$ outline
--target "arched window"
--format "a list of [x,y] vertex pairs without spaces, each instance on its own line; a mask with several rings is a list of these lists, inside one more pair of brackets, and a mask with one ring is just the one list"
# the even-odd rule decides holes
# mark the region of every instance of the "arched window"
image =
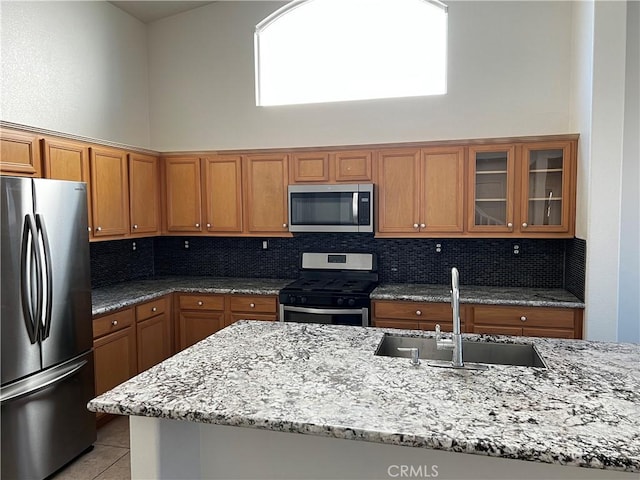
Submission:
[[435,0],[297,0],[288,4],[272,14],[257,25],[255,34],[256,76],[256,104],[262,106],[431,95],[446,93],[447,6]]

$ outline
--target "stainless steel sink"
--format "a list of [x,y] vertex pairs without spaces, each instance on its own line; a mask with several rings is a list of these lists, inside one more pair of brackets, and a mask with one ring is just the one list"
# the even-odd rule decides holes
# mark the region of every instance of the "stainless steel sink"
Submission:
[[[547,368],[544,362],[533,344],[514,344],[463,340],[463,359],[464,363],[493,364]],[[450,363],[452,358],[451,350],[437,350],[435,338],[399,336],[386,333],[374,354],[379,356],[404,357],[410,358],[410,351],[399,351],[398,348],[419,348],[419,358],[430,361],[434,361],[433,366],[447,366],[446,362]]]

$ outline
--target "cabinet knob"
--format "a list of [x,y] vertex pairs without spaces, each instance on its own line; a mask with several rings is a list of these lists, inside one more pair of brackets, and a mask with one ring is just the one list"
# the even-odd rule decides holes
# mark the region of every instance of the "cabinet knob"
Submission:
[[426,226],[426,224],[422,223],[420,224],[420,228],[425,228]]
[[524,322],[527,320],[527,317],[525,316],[521,316],[520,319],[523,323]]
[[92,230],[92,228],[90,227],[88,227],[88,232],[91,232]]
[[207,223],[206,226],[207,228],[211,228],[211,224],[209,223]]
[[415,223],[413,225],[414,230],[415,229],[419,228],[419,224]]
[[118,322],[117,320],[114,320],[111,322],[112,326],[117,326]]
[[283,228],[287,228],[288,224],[287,226],[287,223],[283,223],[282,226]]
[[98,226],[96,229],[96,231],[100,232],[102,229],[102,227]]
[[134,224],[133,227],[133,229],[138,229],[138,225],[136,224]]
[[525,228],[529,225],[525,222],[526,223],[522,223],[522,227]]
[[513,224],[514,223],[511,222],[507,223],[507,226],[510,228],[514,227],[513,226]]
[[152,307],[151,311],[154,312],[158,311],[157,310],[157,307]]
[[419,310],[417,310],[416,313],[417,316],[421,316],[422,314],[423,313]]
[[200,228],[200,223],[196,223],[195,226],[196,228]]
[[198,306],[203,306],[203,302],[201,301],[199,301],[197,302]]
[[250,303],[250,308],[255,308],[255,303]]

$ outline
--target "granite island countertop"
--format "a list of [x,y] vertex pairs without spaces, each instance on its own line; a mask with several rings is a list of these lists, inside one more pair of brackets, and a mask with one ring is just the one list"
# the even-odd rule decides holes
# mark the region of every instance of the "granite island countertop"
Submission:
[[[505,305],[513,305],[539,307],[579,308],[584,308],[585,304],[572,294],[564,289],[549,289],[537,288],[460,285],[460,302],[470,304]],[[451,302],[450,285],[408,284],[383,284],[377,287],[371,294],[371,300],[395,300],[425,302]]]
[[280,290],[293,280],[279,279],[250,278],[192,276],[168,276],[125,282],[110,286],[92,289],[92,315],[95,316],[107,313],[176,292],[215,294],[279,295]]
[[385,332],[410,336],[431,336],[429,332],[274,322],[239,321],[91,401],[89,410],[114,414],[154,417],[315,435],[574,466],[640,472],[640,345],[557,339],[464,335],[465,339],[534,344],[548,365],[548,369],[492,365],[485,371],[458,370],[430,367],[425,362],[413,369],[406,359],[373,355]]

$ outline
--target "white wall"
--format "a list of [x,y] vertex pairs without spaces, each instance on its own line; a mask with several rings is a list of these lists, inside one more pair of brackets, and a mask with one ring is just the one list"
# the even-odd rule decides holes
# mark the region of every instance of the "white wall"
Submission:
[[0,53],[1,57],[0,96],[0,116],[2,120],[46,129],[141,147],[150,147],[146,26],[121,10],[106,2],[11,2],[1,1],[0,6]]
[[569,127],[571,24],[572,8],[570,2],[449,2],[449,46],[448,95],[434,97],[351,102],[308,106],[255,107],[253,33],[257,23],[280,6],[282,2],[228,2],[222,1],[155,22],[149,26],[150,78],[152,148],[161,150],[222,149],[355,144],[521,135],[572,133]]

